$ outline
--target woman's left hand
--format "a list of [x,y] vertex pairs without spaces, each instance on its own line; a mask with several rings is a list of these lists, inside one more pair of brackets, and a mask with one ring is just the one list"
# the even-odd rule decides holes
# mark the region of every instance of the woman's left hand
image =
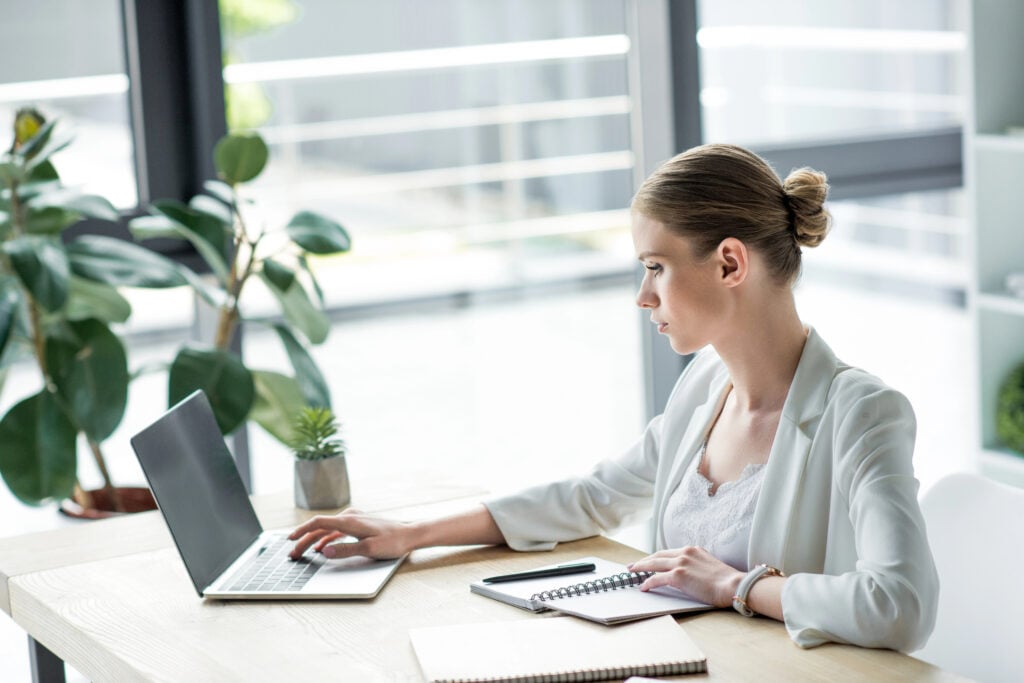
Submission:
[[716,558],[704,548],[692,546],[660,551],[628,566],[629,571],[652,571],[657,573],[640,586],[641,590],[647,591],[662,586],[673,586],[695,599],[717,607],[730,607],[743,573]]

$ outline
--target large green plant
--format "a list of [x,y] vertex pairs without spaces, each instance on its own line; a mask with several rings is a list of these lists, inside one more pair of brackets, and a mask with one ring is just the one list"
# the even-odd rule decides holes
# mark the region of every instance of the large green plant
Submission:
[[41,377],[32,393],[19,399],[0,420],[0,474],[15,496],[27,504],[38,504],[75,495],[82,504],[90,503],[77,484],[77,443],[87,443],[107,489],[113,487],[100,444],[114,431],[123,417],[130,378],[124,346],[110,325],[127,321],[132,308],[118,290],[121,286],[168,287],[184,285],[191,275],[168,260],[129,242],[98,236],[81,236],[71,240],[62,239],[63,231],[86,217],[116,222],[118,213],[107,199],[64,187],[50,158],[71,143],[71,136],[58,131],[34,109],[18,111],[12,146],[0,159],[0,390],[7,366],[30,357]]
[[[206,286],[197,286],[198,293],[217,310],[217,327],[212,344],[190,344],[181,348],[169,369],[168,398],[171,405],[200,388],[209,398],[222,433],[230,433],[248,419],[254,420],[285,445],[292,439],[292,417],[305,405],[330,408],[330,394],[326,382],[305,344],[321,344],[327,336],[330,324],[323,310],[323,293],[310,267],[309,256],[347,252],[351,241],[345,229],[335,221],[310,211],[299,211],[283,226],[253,228],[249,213],[255,211],[246,197],[246,184],[260,176],[270,156],[264,140],[257,133],[230,133],[215,146],[214,159],[218,179],[204,182],[205,191],[186,204],[172,199],[153,202],[151,214],[131,221],[129,226],[136,238],[179,238],[189,241],[210,268]],[[291,363],[292,374],[253,368],[232,350],[232,339],[240,322],[265,325],[277,334]],[[282,316],[262,317],[246,316],[241,305],[243,292],[252,278],[260,279],[278,302]]]

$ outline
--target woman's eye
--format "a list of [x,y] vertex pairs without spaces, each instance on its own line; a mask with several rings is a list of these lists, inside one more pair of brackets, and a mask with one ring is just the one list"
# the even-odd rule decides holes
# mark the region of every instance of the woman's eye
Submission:
[[646,269],[650,271],[657,272],[661,270],[662,268],[660,264],[649,264],[645,265]]

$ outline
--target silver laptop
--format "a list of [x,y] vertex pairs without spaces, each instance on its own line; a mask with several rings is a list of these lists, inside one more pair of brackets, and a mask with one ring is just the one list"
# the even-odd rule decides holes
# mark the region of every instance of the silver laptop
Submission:
[[218,428],[210,405],[203,391],[196,391],[132,438],[131,443],[195,588],[201,597],[224,599],[304,599],[371,598],[377,595],[404,559],[377,561],[359,557],[331,560],[311,551],[295,562],[287,557],[294,543],[286,539],[290,530],[264,531],[255,513],[233,459]]

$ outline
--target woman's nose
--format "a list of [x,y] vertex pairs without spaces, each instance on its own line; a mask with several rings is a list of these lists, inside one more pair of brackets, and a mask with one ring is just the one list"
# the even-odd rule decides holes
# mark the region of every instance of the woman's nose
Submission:
[[637,294],[636,303],[640,308],[654,308],[657,302],[657,299],[648,285],[648,278],[645,276]]

